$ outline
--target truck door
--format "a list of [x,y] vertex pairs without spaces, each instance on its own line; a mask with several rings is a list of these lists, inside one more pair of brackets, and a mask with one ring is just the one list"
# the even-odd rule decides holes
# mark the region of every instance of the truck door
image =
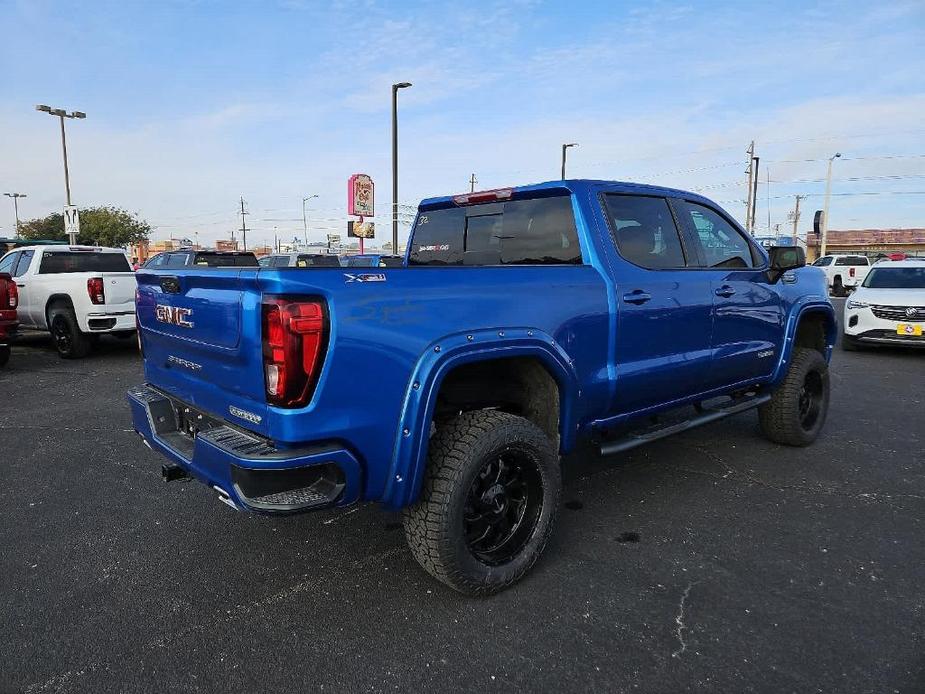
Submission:
[[686,200],[676,200],[673,205],[689,239],[688,245],[697,252],[702,274],[710,278],[713,295],[713,331],[710,382],[713,387],[723,387],[746,381],[759,379],[770,375],[781,347],[784,326],[782,302],[777,288],[768,281],[764,257],[741,230],[719,210],[700,203]]
[[20,324],[26,327],[38,326],[35,315],[36,291],[34,284],[34,273],[28,273],[35,254],[33,250],[21,251],[18,260],[10,272],[16,282],[19,295],[18,317]]
[[712,315],[712,292],[710,279],[697,270],[688,269],[698,261],[685,248],[665,197],[605,193],[604,209],[617,252],[613,271],[616,288],[617,314],[614,361],[616,376],[613,410],[615,414],[627,414],[673,402],[704,391],[709,374]]

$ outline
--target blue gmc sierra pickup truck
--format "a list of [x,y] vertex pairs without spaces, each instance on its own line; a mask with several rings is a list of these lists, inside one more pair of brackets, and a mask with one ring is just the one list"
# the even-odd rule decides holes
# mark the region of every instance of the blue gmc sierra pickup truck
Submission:
[[135,429],[147,445],[168,458],[161,471],[166,480],[197,477],[235,509],[276,515],[373,500],[403,512],[405,534],[413,555],[431,575],[465,594],[489,594],[513,584],[532,567],[547,542],[560,501],[560,459],[582,439],[595,441],[604,456],[755,407],[765,436],[778,443],[797,446],[812,444],[824,424],[829,401],[828,365],[837,327],[821,270],[806,266],[801,248],[762,249],[724,210],[697,194],[659,187],[604,181],[569,180],[423,200],[420,204],[402,268],[193,268],[138,271],[137,311],[146,382],[128,391]]

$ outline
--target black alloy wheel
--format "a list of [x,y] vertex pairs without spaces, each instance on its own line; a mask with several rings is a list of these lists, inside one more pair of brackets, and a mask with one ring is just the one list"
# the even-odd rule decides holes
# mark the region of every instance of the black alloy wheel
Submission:
[[533,533],[542,510],[543,500],[542,478],[534,459],[520,451],[507,450],[494,460],[487,461],[475,478],[467,495],[463,519],[467,547],[477,559],[489,565],[499,565],[507,562],[519,553]]

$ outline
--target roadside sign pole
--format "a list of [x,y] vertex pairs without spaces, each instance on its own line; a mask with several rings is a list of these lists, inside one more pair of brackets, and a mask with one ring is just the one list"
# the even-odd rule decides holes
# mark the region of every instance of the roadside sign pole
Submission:
[[[364,238],[361,236],[359,240],[360,251],[360,255],[364,255]],[[359,224],[362,224],[364,220],[364,216],[359,216]]]

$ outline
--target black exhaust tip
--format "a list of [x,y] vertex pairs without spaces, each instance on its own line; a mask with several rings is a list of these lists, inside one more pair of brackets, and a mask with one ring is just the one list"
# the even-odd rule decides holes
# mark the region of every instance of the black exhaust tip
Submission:
[[182,467],[171,463],[162,464],[162,478],[164,482],[167,482],[190,479],[189,473]]

